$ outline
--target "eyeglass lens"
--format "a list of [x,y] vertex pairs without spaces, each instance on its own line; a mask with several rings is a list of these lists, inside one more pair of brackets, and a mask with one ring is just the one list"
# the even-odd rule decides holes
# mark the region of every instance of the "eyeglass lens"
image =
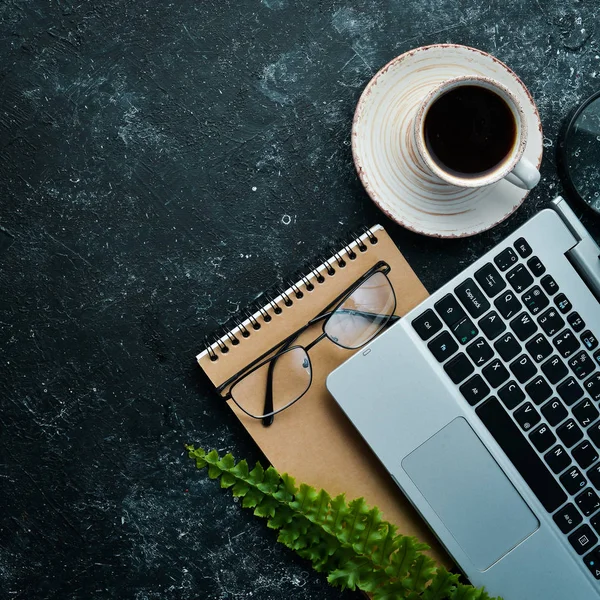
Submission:
[[312,377],[312,367],[306,351],[300,347],[293,347],[258,369],[239,380],[231,389],[232,398],[243,410],[254,417],[259,418],[265,416],[265,402],[269,380],[272,386],[272,407],[268,408],[266,412],[271,413],[279,412],[294,402],[305,393],[310,385]]
[[353,349],[360,347],[374,337],[385,325],[392,315],[395,309],[395,298],[393,290],[389,281],[383,273],[377,272],[372,275],[347,298],[333,313],[326,322],[324,330],[328,338],[337,344],[346,348]]

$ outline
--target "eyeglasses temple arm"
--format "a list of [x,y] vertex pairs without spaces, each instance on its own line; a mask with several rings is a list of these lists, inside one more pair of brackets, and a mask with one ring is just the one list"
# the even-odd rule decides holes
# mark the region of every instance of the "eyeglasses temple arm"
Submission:
[[[276,363],[280,357],[289,347],[295,340],[297,338],[292,338],[284,344],[278,353],[269,364],[267,376],[267,385],[265,393],[264,414],[267,414],[273,411],[273,374]],[[262,422],[263,426],[268,427],[274,422],[274,415],[263,417]]]

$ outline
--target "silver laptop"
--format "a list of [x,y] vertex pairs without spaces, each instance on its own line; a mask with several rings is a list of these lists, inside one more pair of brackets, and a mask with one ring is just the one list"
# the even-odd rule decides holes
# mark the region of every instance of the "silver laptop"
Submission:
[[484,586],[489,594],[509,600],[591,600],[600,598],[600,314],[600,250],[562,197],[537,215],[330,374],[326,384],[339,405],[474,586]]

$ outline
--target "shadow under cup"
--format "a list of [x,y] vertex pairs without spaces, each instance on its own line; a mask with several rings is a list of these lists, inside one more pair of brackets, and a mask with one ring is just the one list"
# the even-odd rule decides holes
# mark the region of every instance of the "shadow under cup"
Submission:
[[443,83],[430,92],[421,105],[417,115],[415,130],[418,150],[427,167],[443,181],[461,187],[478,187],[491,184],[507,176],[521,160],[526,145],[527,129],[524,113],[517,100],[509,90],[497,82],[487,78],[461,77]]

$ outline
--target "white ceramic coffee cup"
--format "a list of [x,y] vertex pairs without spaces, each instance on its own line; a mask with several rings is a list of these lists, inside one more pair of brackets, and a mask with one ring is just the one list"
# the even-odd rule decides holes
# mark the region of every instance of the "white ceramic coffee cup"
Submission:
[[[459,187],[472,188],[483,187],[504,179],[522,189],[530,190],[539,182],[540,174],[534,165],[523,155],[527,142],[527,121],[522,106],[516,97],[508,88],[491,78],[478,76],[459,76],[445,81],[431,90],[419,105],[414,123],[414,136],[418,153],[428,171],[447,183]],[[429,108],[444,94],[455,88],[464,86],[478,86],[488,89],[501,97],[511,111],[515,122],[516,130],[515,141],[510,151],[496,166],[482,174],[464,175],[444,168],[430,153],[425,140],[424,125]]]

